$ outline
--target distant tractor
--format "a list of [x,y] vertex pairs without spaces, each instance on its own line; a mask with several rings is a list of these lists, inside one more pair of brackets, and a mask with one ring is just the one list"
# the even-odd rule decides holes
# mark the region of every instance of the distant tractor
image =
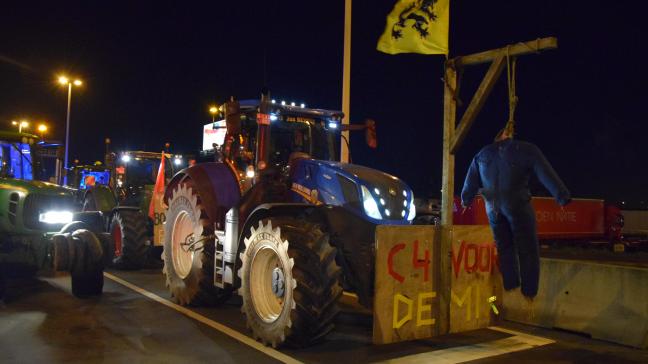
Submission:
[[[31,275],[40,270],[51,271],[71,271],[73,295],[82,296],[101,295],[103,284],[104,251],[109,241],[105,236],[93,234],[86,223],[77,220],[86,220],[92,214],[77,214],[74,195],[71,190],[46,181],[49,177],[45,170],[44,155],[49,153],[37,143],[38,137],[30,134],[0,131],[0,278],[10,278],[23,275]],[[4,293],[4,282],[0,282],[0,299]]]
[[[68,175],[68,185],[75,188],[78,188],[80,192],[84,192],[89,189],[98,185],[108,186],[110,182],[110,178],[111,174],[109,169],[100,162],[98,161],[91,165],[79,165],[77,164],[70,168]],[[81,193],[81,197],[83,197],[83,193]]]
[[[376,226],[382,224],[409,225],[416,215],[412,190],[399,178],[367,167],[339,162],[340,138],[342,112],[274,104],[264,94],[260,100],[230,101],[226,106],[224,122],[213,123],[215,128],[226,127],[227,133],[215,158],[222,161],[195,165],[177,173],[166,188],[165,199],[168,205],[163,254],[166,283],[175,300],[181,304],[216,304],[225,300],[236,290],[242,296],[244,313],[254,337],[269,345],[308,345],[322,338],[333,329],[333,321],[338,311],[337,302],[344,290],[356,293],[362,306],[371,307],[374,291],[374,247]],[[375,125],[370,121],[358,128],[366,129],[369,144],[374,145]]]
[[[152,249],[156,246],[161,246],[161,236],[154,235],[155,227],[160,233],[165,214],[156,213],[153,219],[149,218],[148,213],[152,194],[161,161],[162,152],[125,151],[117,154],[109,153],[106,157],[105,167],[83,169],[78,173],[84,178],[79,178],[77,188],[84,189],[81,196],[83,211],[101,211],[102,220],[98,222],[99,228],[111,234],[113,240],[112,263],[115,267],[125,269],[140,269],[153,257]],[[186,166],[186,159],[179,155],[165,154],[165,176],[171,177],[175,171]],[[87,181],[92,181],[92,185],[88,185]]]

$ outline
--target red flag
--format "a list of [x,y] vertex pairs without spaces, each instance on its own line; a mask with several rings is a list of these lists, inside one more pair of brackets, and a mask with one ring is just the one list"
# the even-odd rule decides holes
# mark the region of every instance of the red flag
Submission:
[[161,199],[164,193],[165,185],[165,154],[166,153],[162,152],[161,162],[159,167],[155,185],[153,191],[149,208],[149,216],[154,220],[155,208],[155,204],[157,200]]

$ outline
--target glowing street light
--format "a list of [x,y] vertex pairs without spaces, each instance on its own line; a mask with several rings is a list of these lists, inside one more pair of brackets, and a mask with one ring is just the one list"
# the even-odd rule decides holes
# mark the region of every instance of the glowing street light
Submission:
[[46,131],[47,133],[48,127],[44,124],[40,124],[37,129],[40,134],[41,138],[42,139],[43,139],[43,135]]
[[66,76],[62,75],[58,77],[59,84],[68,86],[68,95],[67,108],[66,127],[65,147],[64,168],[66,172],[64,174],[63,181],[63,185],[67,185],[68,156],[69,146],[70,143],[69,138],[70,118],[72,90],[72,85],[79,87],[84,83],[80,80],[76,78],[73,82]]
[[214,105],[209,108],[209,111],[212,116],[212,123],[215,122],[215,117],[218,112],[218,107],[215,105]]

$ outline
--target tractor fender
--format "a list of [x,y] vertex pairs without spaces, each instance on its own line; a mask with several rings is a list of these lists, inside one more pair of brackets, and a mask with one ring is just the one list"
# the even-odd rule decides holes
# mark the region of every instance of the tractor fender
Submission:
[[312,221],[322,223],[324,227],[332,232],[346,231],[353,236],[353,240],[360,239],[374,241],[376,224],[362,218],[343,207],[331,205],[315,205],[303,203],[268,203],[260,205],[252,211],[245,221],[245,224],[238,230],[241,232],[240,241],[244,239],[243,234],[259,221],[266,218],[274,216],[287,216],[303,218]]
[[102,185],[98,185],[85,191],[83,201],[89,198],[92,199],[97,210],[105,214],[111,211],[117,204],[113,191],[107,186]]
[[236,206],[241,198],[241,191],[237,176],[231,167],[227,164],[216,162],[198,164],[185,169],[179,172],[174,176],[165,190],[164,203],[168,205],[169,201],[174,191],[180,183],[186,183],[200,195],[200,205],[204,209],[211,224],[216,224],[218,229],[224,229],[225,214],[233,207]]

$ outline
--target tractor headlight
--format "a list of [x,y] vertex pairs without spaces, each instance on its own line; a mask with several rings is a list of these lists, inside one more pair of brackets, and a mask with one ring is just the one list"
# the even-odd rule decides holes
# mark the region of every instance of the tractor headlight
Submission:
[[367,215],[375,219],[382,219],[382,216],[378,208],[376,201],[371,194],[367,187],[362,184],[361,188],[363,203],[364,210]]
[[411,200],[409,204],[409,212],[407,216],[408,221],[412,221],[416,216],[416,208],[414,202],[414,196],[412,192]]
[[39,221],[44,223],[51,224],[66,224],[72,222],[73,218],[73,213],[69,211],[54,210],[48,211],[44,213],[39,214]]

